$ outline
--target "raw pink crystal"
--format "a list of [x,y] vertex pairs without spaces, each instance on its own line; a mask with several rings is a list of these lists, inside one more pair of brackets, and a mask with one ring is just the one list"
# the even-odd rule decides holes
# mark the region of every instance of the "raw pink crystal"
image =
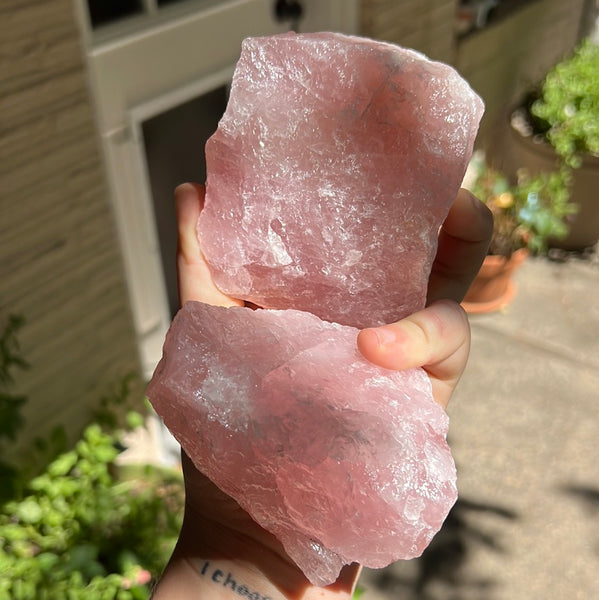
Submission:
[[151,402],[192,459],[196,466],[282,542],[287,552],[315,585],[332,584],[344,564],[356,562],[372,567],[383,567],[395,560],[419,555],[439,528],[456,498],[455,466],[445,439],[448,423],[446,413],[432,400],[430,381],[421,369],[399,372],[385,370],[365,361],[356,348],[357,329],[326,322],[307,312],[214,307],[200,303],[187,303],[175,318],[166,340],[163,356],[147,392]]
[[484,104],[453,68],[391,44],[331,33],[287,34],[245,40],[233,80],[230,102],[216,132],[206,145],[207,197],[198,227],[201,246],[218,286],[228,294],[268,308],[308,310],[326,320],[361,327],[391,322],[424,306],[427,280],[436,249],[436,235],[464,176]]

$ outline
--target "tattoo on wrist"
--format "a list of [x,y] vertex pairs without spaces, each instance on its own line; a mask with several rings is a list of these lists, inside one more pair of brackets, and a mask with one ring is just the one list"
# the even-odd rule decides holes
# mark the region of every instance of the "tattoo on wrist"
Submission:
[[238,581],[231,572],[222,570],[211,565],[209,561],[205,561],[200,572],[201,576],[212,582],[216,585],[229,589],[240,597],[249,600],[274,600],[269,596],[265,596]]

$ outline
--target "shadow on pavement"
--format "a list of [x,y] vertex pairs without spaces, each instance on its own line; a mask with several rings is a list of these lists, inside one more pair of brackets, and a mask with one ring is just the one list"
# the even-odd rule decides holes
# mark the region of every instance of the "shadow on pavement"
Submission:
[[599,489],[581,485],[567,485],[562,487],[562,491],[581,501],[590,514],[595,515],[599,510]]
[[[591,523],[597,524],[597,518],[599,515],[599,488],[596,488],[584,485],[572,484],[565,485],[560,488],[562,492],[567,494],[580,503]],[[593,543],[593,553],[599,557],[599,538]]]
[[494,552],[505,553],[506,549],[495,535],[489,533],[477,523],[482,515],[503,520],[514,520],[518,518],[516,513],[504,507],[472,501],[461,497],[450,512],[441,530],[420,558],[410,561],[411,573],[402,573],[401,562],[398,569],[393,568],[371,573],[370,582],[379,591],[399,600],[464,600],[468,598],[480,598],[491,599],[495,582],[490,579],[474,579],[465,574],[463,569],[470,556],[470,550],[473,545],[482,545]]

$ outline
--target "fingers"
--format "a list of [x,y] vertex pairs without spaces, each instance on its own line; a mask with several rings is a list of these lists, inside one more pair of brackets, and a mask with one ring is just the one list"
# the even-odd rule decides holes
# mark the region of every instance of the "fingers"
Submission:
[[202,185],[186,183],[177,187],[175,191],[175,206],[178,228],[177,270],[180,305],[193,300],[220,306],[242,305],[242,302],[231,298],[222,293],[214,284],[207,264],[200,249],[196,231],[196,227],[200,212],[203,206],[205,189]]
[[470,331],[468,319],[464,311],[456,302],[449,300],[442,300],[396,323],[363,330],[358,335],[358,348],[366,359],[387,369],[402,370],[417,367],[423,367],[431,378],[435,400],[445,408],[456,385],[466,365],[470,346]]
[[479,269],[486,254],[493,229],[493,217],[488,208],[465,189],[461,189],[440,231],[438,251],[432,269],[429,281],[427,303],[431,303],[438,299],[447,298],[460,302],[465,294]]

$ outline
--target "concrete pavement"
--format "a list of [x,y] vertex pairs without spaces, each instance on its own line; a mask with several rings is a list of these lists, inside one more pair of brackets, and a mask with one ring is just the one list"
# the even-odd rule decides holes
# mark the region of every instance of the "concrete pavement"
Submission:
[[571,258],[562,264],[542,258],[529,259],[517,274],[518,292],[512,304],[500,313],[471,316],[473,345],[468,368],[450,407],[450,440],[458,466],[460,498],[445,527],[422,558],[364,574],[365,600],[391,599],[446,600],[599,600],[599,260],[596,255],[586,260]]
[[[513,302],[501,313],[471,316],[473,346],[468,367],[450,406],[450,442],[458,467],[459,500],[441,532],[421,559],[399,563],[380,571],[365,571],[360,583],[366,588],[364,600],[599,600],[599,256],[596,252],[590,260],[571,259],[561,264],[542,258],[528,259],[517,274],[518,292]],[[148,460],[147,447],[157,447],[151,432],[140,430],[145,438],[132,440],[132,451],[142,449],[141,457],[134,454],[129,460]]]

